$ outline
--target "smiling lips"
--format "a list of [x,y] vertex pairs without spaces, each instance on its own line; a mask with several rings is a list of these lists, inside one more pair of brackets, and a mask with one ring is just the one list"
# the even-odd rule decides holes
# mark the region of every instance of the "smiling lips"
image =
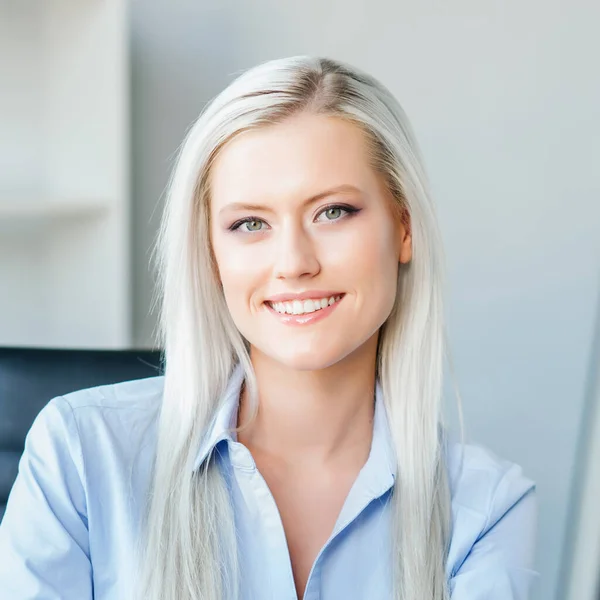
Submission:
[[333,296],[328,297],[300,300],[274,302],[268,301],[265,302],[278,313],[292,315],[301,315],[316,312],[328,307],[339,301],[342,297],[342,295]]

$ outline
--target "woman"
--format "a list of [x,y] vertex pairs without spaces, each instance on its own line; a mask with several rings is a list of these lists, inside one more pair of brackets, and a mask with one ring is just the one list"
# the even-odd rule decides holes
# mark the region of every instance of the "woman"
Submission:
[[441,421],[441,397],[443,360],[442,249],[435,215],[419,153],[404,113],[390,92],[370,76],[332,60],[296,57],[262,64],[239,77],[208,106],[186,136],[171,182],[158,245],[161,278],[162,340],[166,359],[165,376],[87,390],[52,400],[33,425],[0,533],[0,597],[15,600],[28,598],[181,600],[266,599],[524,600],[537,574],[531,566],[535,533],[535,486],[518,467],[480,447],[450,442]]

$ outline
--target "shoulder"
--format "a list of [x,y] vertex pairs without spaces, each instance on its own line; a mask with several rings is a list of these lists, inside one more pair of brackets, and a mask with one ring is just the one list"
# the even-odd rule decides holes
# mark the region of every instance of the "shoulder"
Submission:
[[53,398],[45,405],[37,416],[29,433],[29,437],[44,429],[50,436],[55,428],[83,434],[88,428],[95,430],[102,424],[109,426],[125,422],[131,425],[137,422],[146,423],[156,417],[162,400],[164,377],[160,376],[82,389]]
[[160,376],[83,389],[51,399],[38,415],[28,435],[25,449],[52,447],[58,456],[69,459],[76,467],[85,487],[95,487],[106,473],[118,474],[132,468],[141,454],[149,460],[155,452],[156,432],[163,392],[164,377]]
[[41,422],[51,427],[59,421],[70,431],[74,431],[84,439],[87,435],[96,435],[103,430],[110,429],[117,435],[124,429],[131,434],[138,428],[149,426],[156,420],[162,399],[164,377],[160,376],[82,389],[51,399],[38,415],[35,425]]
[[[452,524],[453,528],[449,558],[449,565],[455,573],[476,544],[495,527],[497,531],[512,535],[519,533],[509,524],[513,515],[530,531],[534,529],[537,511],[535,482],[526,475],[521,465],[504,458],[482,445],[453,442],[447,446],[447,464],[452,500]],[[502,520],[504,525],[496,527]],[[497,539],[498,544],[505,543]],[[520,531],[525,536],[525,529]]]
[[100,426],[117,427],[124,425],[130,428],[137,425],[148,424],[155,419],[160,408],[163,393],[164,377],[160,376],[83,389],[52,399],[42,412],[58,411],[65,420],[73,420],[78,429],[82,434],[89,428],[96,430]]
[[164,376],[154,377],[83,389],[64,395],[51,401],[61,406],[66,418],[73,420],[84,445],[88,440],[95,445],[104,440],[115,442],[123,438],[132,446],[140,436],[156,425],[163,397]]
[[71,597],[90,597],[91,559],[101,566],[105,564],[126,565],[136,540],[135,533],[145,505],[155,451],[156,425],[162,398],[163,377],[146,379],[85,389],[51,399],[38,414],[27,435],[15,482],[11,490],[0,528],[0,583],[9,582],[20,590],[46,590],[45,598],[55,589],[53,574],[60,579],[67,566],[74,574],[69,580]]
[[515,501],[525,494],[535,489],[535,482],[526,476],[521,465],[501,457],[485,446],[477,444],[464,444],[453,442],[448,445],[447,456],[447,464],[453,504],[481,514],[485,515],[488,521],[493,520],[495,511],[500,510],[508,503]]
[[110,410],[155,410],[160,403],[162,396],[164,381],[164,376],[157,376],[148,378],[88,388],[72,392],[61,397],[73,412],[87,409]]

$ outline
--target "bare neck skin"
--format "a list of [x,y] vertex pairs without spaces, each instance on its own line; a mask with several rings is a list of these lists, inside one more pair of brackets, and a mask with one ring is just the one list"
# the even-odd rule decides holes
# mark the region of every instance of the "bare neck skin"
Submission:
[[[338,465],[363,465],[368,457],[372,440],[375,384],[377,332],[353,353],[338,363],[318,371],[299,371],[288,368],[252,348],[251,357],[257,378],[259,393],[259,410],[254,423],[239,432],[238,440],[249,448],[252,453],[278,458],[297,469]],[[247,423],[250,411],[247,391],[245,386],[241,396],[238,425]]]

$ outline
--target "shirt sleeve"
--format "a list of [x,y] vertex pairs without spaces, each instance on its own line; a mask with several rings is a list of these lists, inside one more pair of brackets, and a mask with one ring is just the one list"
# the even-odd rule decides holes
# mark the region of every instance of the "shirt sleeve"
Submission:
[[0,526],[0,600],[91,600],[93,596],[82,457],[75,419],[70,405],[63,398],[58,397],[50,401],[37,416],[27,435],[17,477],[8,499],[5,515]]
[[501,479],[493,495],[486,522],[482,532],[462,563],[450,581],[451,600],[527,600],[539,578],[539,573],[533,569],[537,523],[537,494],[535,484],[523,476],[521,466],[514,464]]

